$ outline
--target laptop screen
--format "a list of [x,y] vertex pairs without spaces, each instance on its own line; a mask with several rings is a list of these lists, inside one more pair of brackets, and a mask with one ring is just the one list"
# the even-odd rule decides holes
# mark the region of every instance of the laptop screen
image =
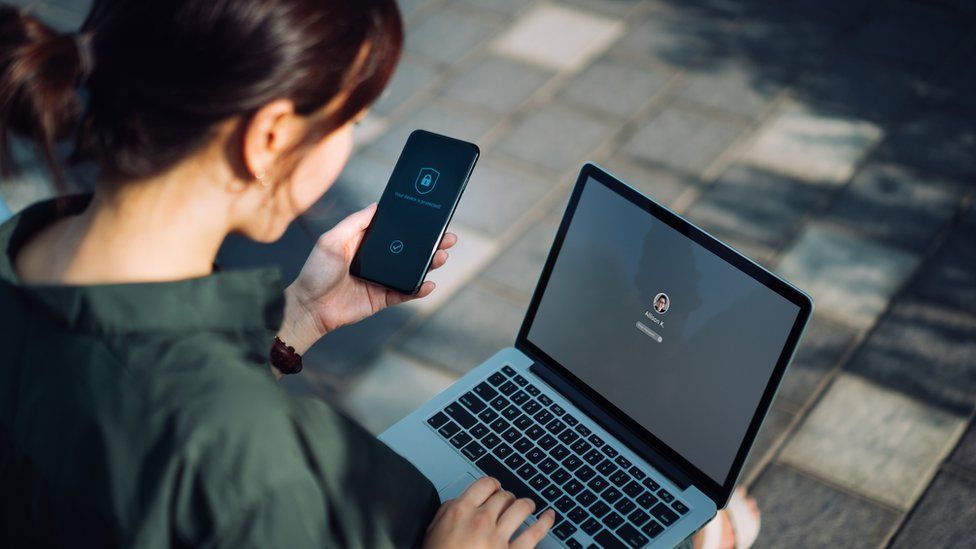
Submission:
[[529,341],[720,485],[724,483],[800,311],[798,306],[592,177],[586,182],[526,336]]

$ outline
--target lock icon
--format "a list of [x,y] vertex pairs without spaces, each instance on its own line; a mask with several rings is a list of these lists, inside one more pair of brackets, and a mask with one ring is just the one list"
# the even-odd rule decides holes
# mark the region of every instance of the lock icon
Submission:
[[420,170],[415,181],[415,189],[418,194],[427,194],[433,191],[436,186],[440,174],[436,169],[424,167]]

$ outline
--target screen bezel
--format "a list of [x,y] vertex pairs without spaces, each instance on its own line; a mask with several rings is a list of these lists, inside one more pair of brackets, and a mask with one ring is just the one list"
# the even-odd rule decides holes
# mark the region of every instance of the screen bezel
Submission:
[[[546,365],[604,410],[639,440],[670,461],[690,477],[694,484],[721,507],[728,501],[745,461],[795,350],[801,335],[813,311],[813,301],[808,295],[633,188],[595,164],[586,163],[580,172],[517,337],[516,347]],[[528,336],[563,243],[585,187],[591,180],[603,185],[714,254],[800,308],[796,318],[724,482],[717,482],[594,390],[529,340]]]

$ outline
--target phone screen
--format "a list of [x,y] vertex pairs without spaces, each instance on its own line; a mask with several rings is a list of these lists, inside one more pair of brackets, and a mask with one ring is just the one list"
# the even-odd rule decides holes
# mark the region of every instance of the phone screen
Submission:
[[424,279],[434,254],[451,218],[479,155],[479,149],[475,144],[417,129],[410,135],[381,198],[375,216],[351,265],[351,273],[355,276],[407,294],[417,293]]

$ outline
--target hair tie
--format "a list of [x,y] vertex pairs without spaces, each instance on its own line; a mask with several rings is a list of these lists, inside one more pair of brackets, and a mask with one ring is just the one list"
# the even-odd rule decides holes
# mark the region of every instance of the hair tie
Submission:
[[94,67],[94,56],[92,46],[92,34],[89,32],[75,33],[73,37],[79,58],[80,74],[81,81],[86,81],[91,74]]

